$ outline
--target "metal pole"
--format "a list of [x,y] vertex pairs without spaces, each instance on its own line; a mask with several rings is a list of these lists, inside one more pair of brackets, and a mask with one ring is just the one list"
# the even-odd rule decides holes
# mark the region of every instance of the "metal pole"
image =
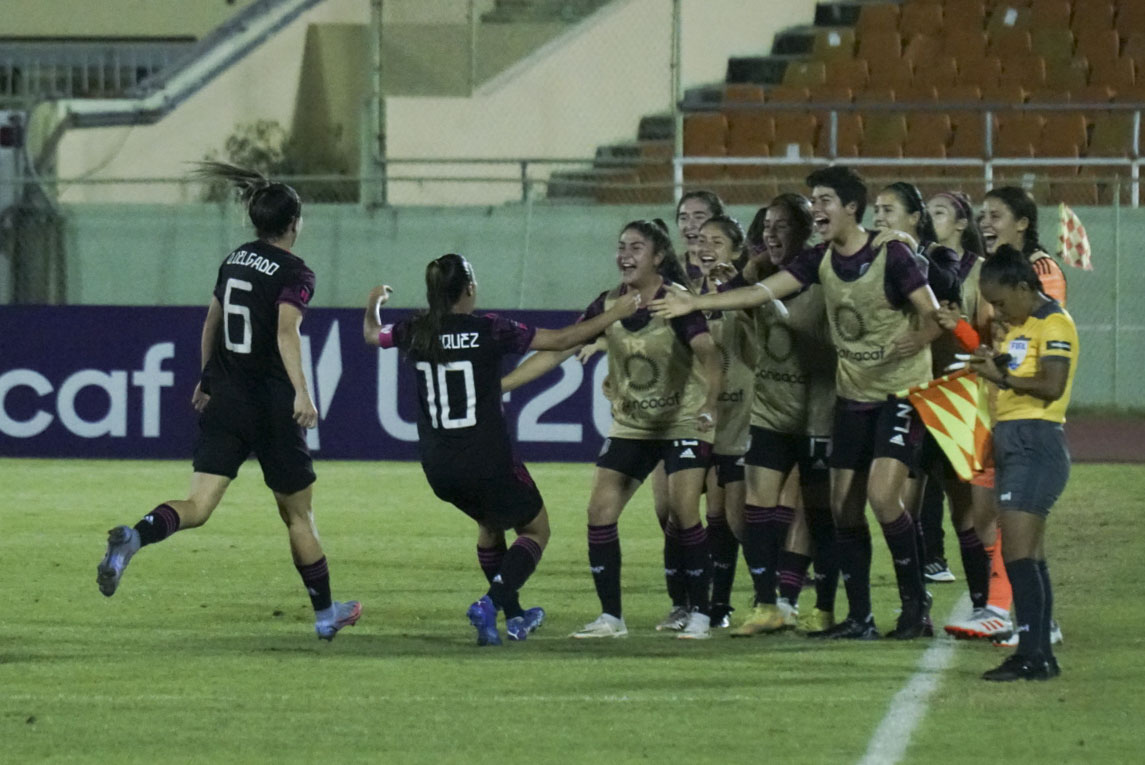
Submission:
[[362,204],[373,206],[385,206],[388,200],[386,173],[385,107],[383,93],[382,33],[383,29],[383,0],[371,0],[370,37],[371,69],[370,92],[368,108],[369,120],[361,139],[366,149],[363,153],[368,165],[359,170],[367,180],[368,188],[360,195]]
[[470,96],[475,91],[477,83],[477,63],[478,55],[477,46],[478,24],[477,15],[475,9],[475,0],[468,0],[467,7],[467,19],[469,31],[469,55],[468,88]]
[[674,124],[673,199],[678,201],[683,194],[683,165],[679,160],[683,156],[684,142],[684,120],[680,105],[683,97],[681,52],[682,22],[682,7],[681,0],[673,0],[672,8],[671,61],[670,65],[672,102],[671,106]]
[[1113,355],[1112,394],[1114,407],[1119,406],[1120,329],[1121,239],[1121,228],[1120,179],[1116,179],[1115,183],[1114,204],[1114,265],[1112,341]]

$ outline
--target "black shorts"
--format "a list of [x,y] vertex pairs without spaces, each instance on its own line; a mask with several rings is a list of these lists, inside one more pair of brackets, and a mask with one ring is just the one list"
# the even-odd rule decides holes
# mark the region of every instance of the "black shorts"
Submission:
[[1027,419],[997,422],[994,428],[993,438],[996,472],[995,489],[998,508],[1005,510],[1019,510],[1033,513],[1044,518],[1063,491],[1069,476],[1071,461],[1061,424],[1044,420]]
[[311,456],[306,443],[304,429],[293,420],[293,392],[288,400],[283,401],[285,393],[263,402],[254,402],[213,395],[199,419],[199,430],[193,451],[193,468],[195,472],[225,476],[233,480],[242,464],[253,451],[261,466],[265,483],[272,491],[282,494],[293,494],[310,486],[316,479]]
[[873,460],[879,458],[891,458],[905,464],[912,473],[917,473],[922,441],[925,427],[911,405],[904,399],[893,398],[883,403],[862,409],[854,409],[843,399],[837,399],[833,429],[834,436],[830,468],[863,471],[868,470]]
[[832,438],[784,433],[752,425],[749,449],[745,457],[747,465],[773,470],[787,476],[797,464],[800,470],[800,484],[807,485],[828,482],[832,442]]
[[499,459],[493,464],[469,465],[459,460],[438,459],[422,462],[423,471],[437,498],[452,504],[486,528],[499,531],[519,528],[528,524],[537,516],[543,506],[543,500],[525,465],[517,458]]
[[954,468],[949,459],[930,431],[924,429],[923,440],[919,451],[918,470],[912,471],[912,478],[918,478],[926,476],[938,479],[943,481],[958,478],[957,472]]
[[712,444],[694,439],[666,440],[649,440],[618,438],[606,438],[595,465],[616,471],[643,482],[659,462],[663,461],[667,475],[681,470],[694,468],[707,469],[711,460]]
[[740,455],[713,454],[711,461],[716,475],[718,486],[723,487],[730,483],[741,482],[745,481],[745,457]]

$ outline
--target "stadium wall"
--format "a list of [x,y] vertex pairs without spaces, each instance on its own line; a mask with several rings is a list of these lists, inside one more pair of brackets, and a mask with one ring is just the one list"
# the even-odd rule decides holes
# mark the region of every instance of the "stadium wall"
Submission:
[[102,0],[78,3],[74,0],[4,0],[2,34],[6,37],[65,38],[120,38],[201,37],[255,0],[235,0],[231,2],[198,0],[177,2],[157,2],[153,0]]
[[[537,204],[480,208],[392,208],[371,213],[350,205],[310,205],[305,209],[304,230],[297,250],[318,273],[315,307],[358,307],[372,285],[383,281],[395,287],[393,307],[412,307],[422,305],[424,263],[446,251],[461,251],[474,261],[480,285],[480,305],[492,309],[537,308],[579,310],[617,280],[612,252],[618,228],[626,221],[650,216],[648,208]],[[67,293],[70,304],[205,306],[221,255],[251,236],[240,211],[231,206],[83,205],[67,207]],[[1076,379],[1075,398],[1082,405],[1145,408],[1145,342],[1145,302],[1118,296],[1118,257],[1123,281],[1130,279],[1133,243],[1145,241],[1145,209],[1077,208],[1093,244],[1095,271],[1068,269],[1069,309],[1081,327],[1082,363],[1087,372]],[[1057,236],[1056,209],[1041,208],[1042,240],[1052,248]],[[749,221],[754,210],[741,206],[731,210],[740,220]],[[1115,324],[1119,327],[1120,343],[1113,342]]]

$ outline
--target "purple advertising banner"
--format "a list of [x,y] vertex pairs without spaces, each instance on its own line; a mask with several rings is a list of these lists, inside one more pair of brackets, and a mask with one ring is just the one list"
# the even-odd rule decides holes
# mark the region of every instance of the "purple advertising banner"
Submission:
[[[199,378],[200,332],[206,308],[176,307],[0,306],[0,457],[190,458],[198,420],[189,400]],[[416,389],[412,369],[395,351],[366,347],[361,336],[362,311],[354,309],[310,309],[302,326],[303,364],[319,414],[319,426],[307,432],[309,444],[316,458],[416,460]],[[608,402],[599,391],[608,367],[602,354],[583,366],[573,358],[542,378],[506,396],[505,416],[522,458],[534,461],[589,461],[595,458],[611,421]],[[559,327],[575,321],[575,311],[514,311],[498,312],[534,327]],[[409,311],[383,311],[383,320],[389,323]]]

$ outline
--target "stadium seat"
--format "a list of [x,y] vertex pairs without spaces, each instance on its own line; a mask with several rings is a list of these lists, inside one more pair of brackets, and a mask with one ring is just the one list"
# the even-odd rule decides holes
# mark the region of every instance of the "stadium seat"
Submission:
[[1001,73],[1001,61],[996,57],[976,59],[959,59],[959,83],[965,85],[973,85],[985,89],[997,86],[1000,81]]
[[[868,87],[860,91],[855,92],[854,97],[855,103],[882,103],[895,102],[897,98],[896,90],[892,88],[888,88],[872,87]],[[907,84],[906,88],[912,87]]]
[[901,8],[896,4],[888,3],[862,5],[856,27],[860,39],[868,33],[897,30]]
[[1075,91],[1087,86],[1089,77],[1089,63],[1083,56],[1069,60],[1052,60],[1046,61],[1045,82],[1049,86],[1060,91]]
[[904,39],[909,39],[916,35],[932,35],[939,34],[943,28],[944,18],[942,5],[936,2],[912,2],[903,6],[901,11],[898,29]]
[[1132,113],[1100,113],[1094,116],[1093,128],[1087,151],[1088,156],[1099,157],[1113,157],[1130,156],[1133,148],[1134,130],[1134,119]]
[[896,30],[886,32],[873,32],[860,35],[856,57],[868,60],[881,56],[896,58],[900,58],[902,54],[902,39]]
[[983,29],[985,25],[986,15],[984,3],[980,0],[946,0],[944,4],[944,17],[947,29],[956,24],[969,29]]
[[1117,60],[1120,56],[1120,38],[1115,30],[1108,28],[1082,28],[1076,30],[1076,55],[1084,55],[1092,65],[1102,62]]
[[817,32],[814,39],[812,49],[812,57],[821,61],[832,61],[842,59],[849,59],[854,56],[855,42],[855,33],[853,29],[830,29]]
[[905,58],[883,57],[878,57],[867,61],[869,73],[869,86],[890,88],[905,87],[912,83],[914,75],[910,60]]
[[1022,85],[1015,83],[1007,83],[989,87],[982,89],[982,102],[989,104],[1021,104],[1027,100],[1029,93]]
[[1052,157],[1077,156],[1070,152],[1071,147],[1075,151],[1088,145],[1088,123],[1085,114],[1066,112],[1049,112],[1045,116],[1040,140],[1037,145],[1039,155]]
[[782,83],[783,85],[809,87],[825,84],[826,80],[826,63],[819,61],[794,61],[787,64]]
[[1112,101],[1118,103],[1145,103],[1145,82],[1136,83],[1138,84],[1125,86],[1115,91]]
[[793,145],[798,147],[799,156],[813,156],[813,148],[816,142],[818,127],[818,121],[814,115],[800,112],[777,112],[775,116],[775,137],[771,143],[770,150],[772,156],[781,157],[788,155],[788,148]]
[[924,82],[917,82],[908,87],[899,88],[895,90],[895,101],[905,103],[923,103],[936,101],[938,97],[936,87]]
[[956,59],[951,56],[942,56],[920,60],[915,63],[914,83],[942,87],[957,84],[959,79],[958,65]]
[[1006,2],[995,7],[991,13],[986,27],[988,32],[993,35],[1000,31],[1008,29],[1029,29],[1032,15],[1028,7],[1017,7],[1018,3]]
[[1034,0],[1031,5],[1030,26],[1031,30],[1044,29],[1068,29],[1071,19],[1071,4],[1069,0]]
[[809,91],[806,87],[800,86],[777,85],[771,87],[766,90],[766,98],[769,103],[793,103],[806,102],[809,97]]
[[1074,90],[1070,92],[1070,102],[1080,104],[1098,104],[1111,102],[1114,93],[1107,85],[1086,85],[1085,87]]
[[[1055,86],[1047,86],[1035,89],[1028,94],[1028,103],[1035,104],[1041,104],[1046,103],[1055,104],[1070,103],[1073,99],[1073,91],[1067,90],[1063,90]],[[1048,74],[1047,79],[1051,82],[1053,82],[1052,76]]]
[[1140,32],[1131,34],[1125,43],[1121,55],[1134,61],[1138,80],[1142,79],[1142,73],[1145,72],[1145,28]]
[[833,61],[826,63],[826,84],[835,87],[843,87],[856,90],[866,87],[870,79],[867,61],[861,58]]
[[980,157],[984,154],[985,137],[982,112],[954,112],[950,114],[952,126],[952,138],[947,150],[948,157]]
[[996,116],[997,129],[994,135],[993,146],[993,156],[1014,157],[1012,156],[1033,156],[1033,147],[1039,144],[1044,121],[1042,117],[1036,114],[1024,112],[1003,112]]
[[867,112],[863,118],[863,153],[867,156],[895,156],[893,149],[902,147],[909,134],[906,116],[901,112]]
[[903,51],[903,58],[909,60],[917,66],[930,60],[943,56],[942,42],[938,36],[924,35],[916,35],[908,39]]
[[703,112],[684,115],[684,154],[690,156],[708,156],[723,155],[725,151],[725,142],[728,125],[726,117],[723,113],[715,112]]
[[1115,7],[1111,0],[1075,0],[1071,25],[1071,29],[1076,33],[1084,29],[1092,29],[1107,30],[1114,29]]
[[1004,28],[990,33],[987,51],[987,55],[1003,58],[1008,58],[1032,53],[1032,38],[1030,32],[1025,29]]
[[[1038,56],[1030,54],[1023,56],[1012,56],[1002,61],[1002,70],[999,82],[1000,86],[1019,85],[1028,90],[1033,90],[1046,84],[1046,67],[1045,60]],[[1061,87],[1067,87],[1064,83]]]
[[853,99],[854,94],[851,88],[837,85],[823,85],[809,90],[809,101],[812,103],[850,103]]
[[1135,69],[1133,61],[1127,58],[1118,58],[1120,59],[1091,61],[1090,77],[1089,84],[1094,85],[1107,85],[1116,92],[1131,89],[1135,82]]
[[947,32],[943,39],[943,54],[957,58],[961,66],[963,62],[983,59],[986,54],[987,36],[985,32],[977,28],[962,28],[956,27]]
[[1054,61],[1067,61],[1072,59],[1075,45],[1075,39],[1073,34],[1068,28],[1050,28],[1046,29],[1036,29],[1031,36],[1032,49],[1033,53],[1044,58],[1047,62]]
[[729,83],[724,85],[723,103],[763,103],[766,99],[764,88],[759,85],[743,83]]
[[[909,156],[914,154],[910,147],[919,146],[924,147],[936,142],[944,147],[943,156],[945,156],[945,146],[949,143],[951,132],[951,120],[948,114],[936,111],[914,112],[907,115],[907,119],[909,130],[905,144]],[[933,154],[928,154],[924,156],[938,156]]]
[[769,146],[775,135],[774,113],[743,109],[726,112],[727,130],[725,145],[727,156],[766,156]]
[[982,89],[974,85],[956,85],[952,86],[940,86],[935,88],[936,94],[936,99],[940,102],[951,104],[962,104],[980,101],[982,97]]
[[1121,37],[1127,39],[1133,34],[1145,31],[1145,4],[1137,0],[1121,0],[1118,4],[1115,26]]
[[[838,116],[836,140],[836,156],[858,156],[858,147],[863,138],[864,131],[863,122],[859,114],[855,113],[845,113],[839,112]],[[824,113],[819,115],[820,129],[815,148],[816,156],[831,157],[831,123],[829,114]]]

